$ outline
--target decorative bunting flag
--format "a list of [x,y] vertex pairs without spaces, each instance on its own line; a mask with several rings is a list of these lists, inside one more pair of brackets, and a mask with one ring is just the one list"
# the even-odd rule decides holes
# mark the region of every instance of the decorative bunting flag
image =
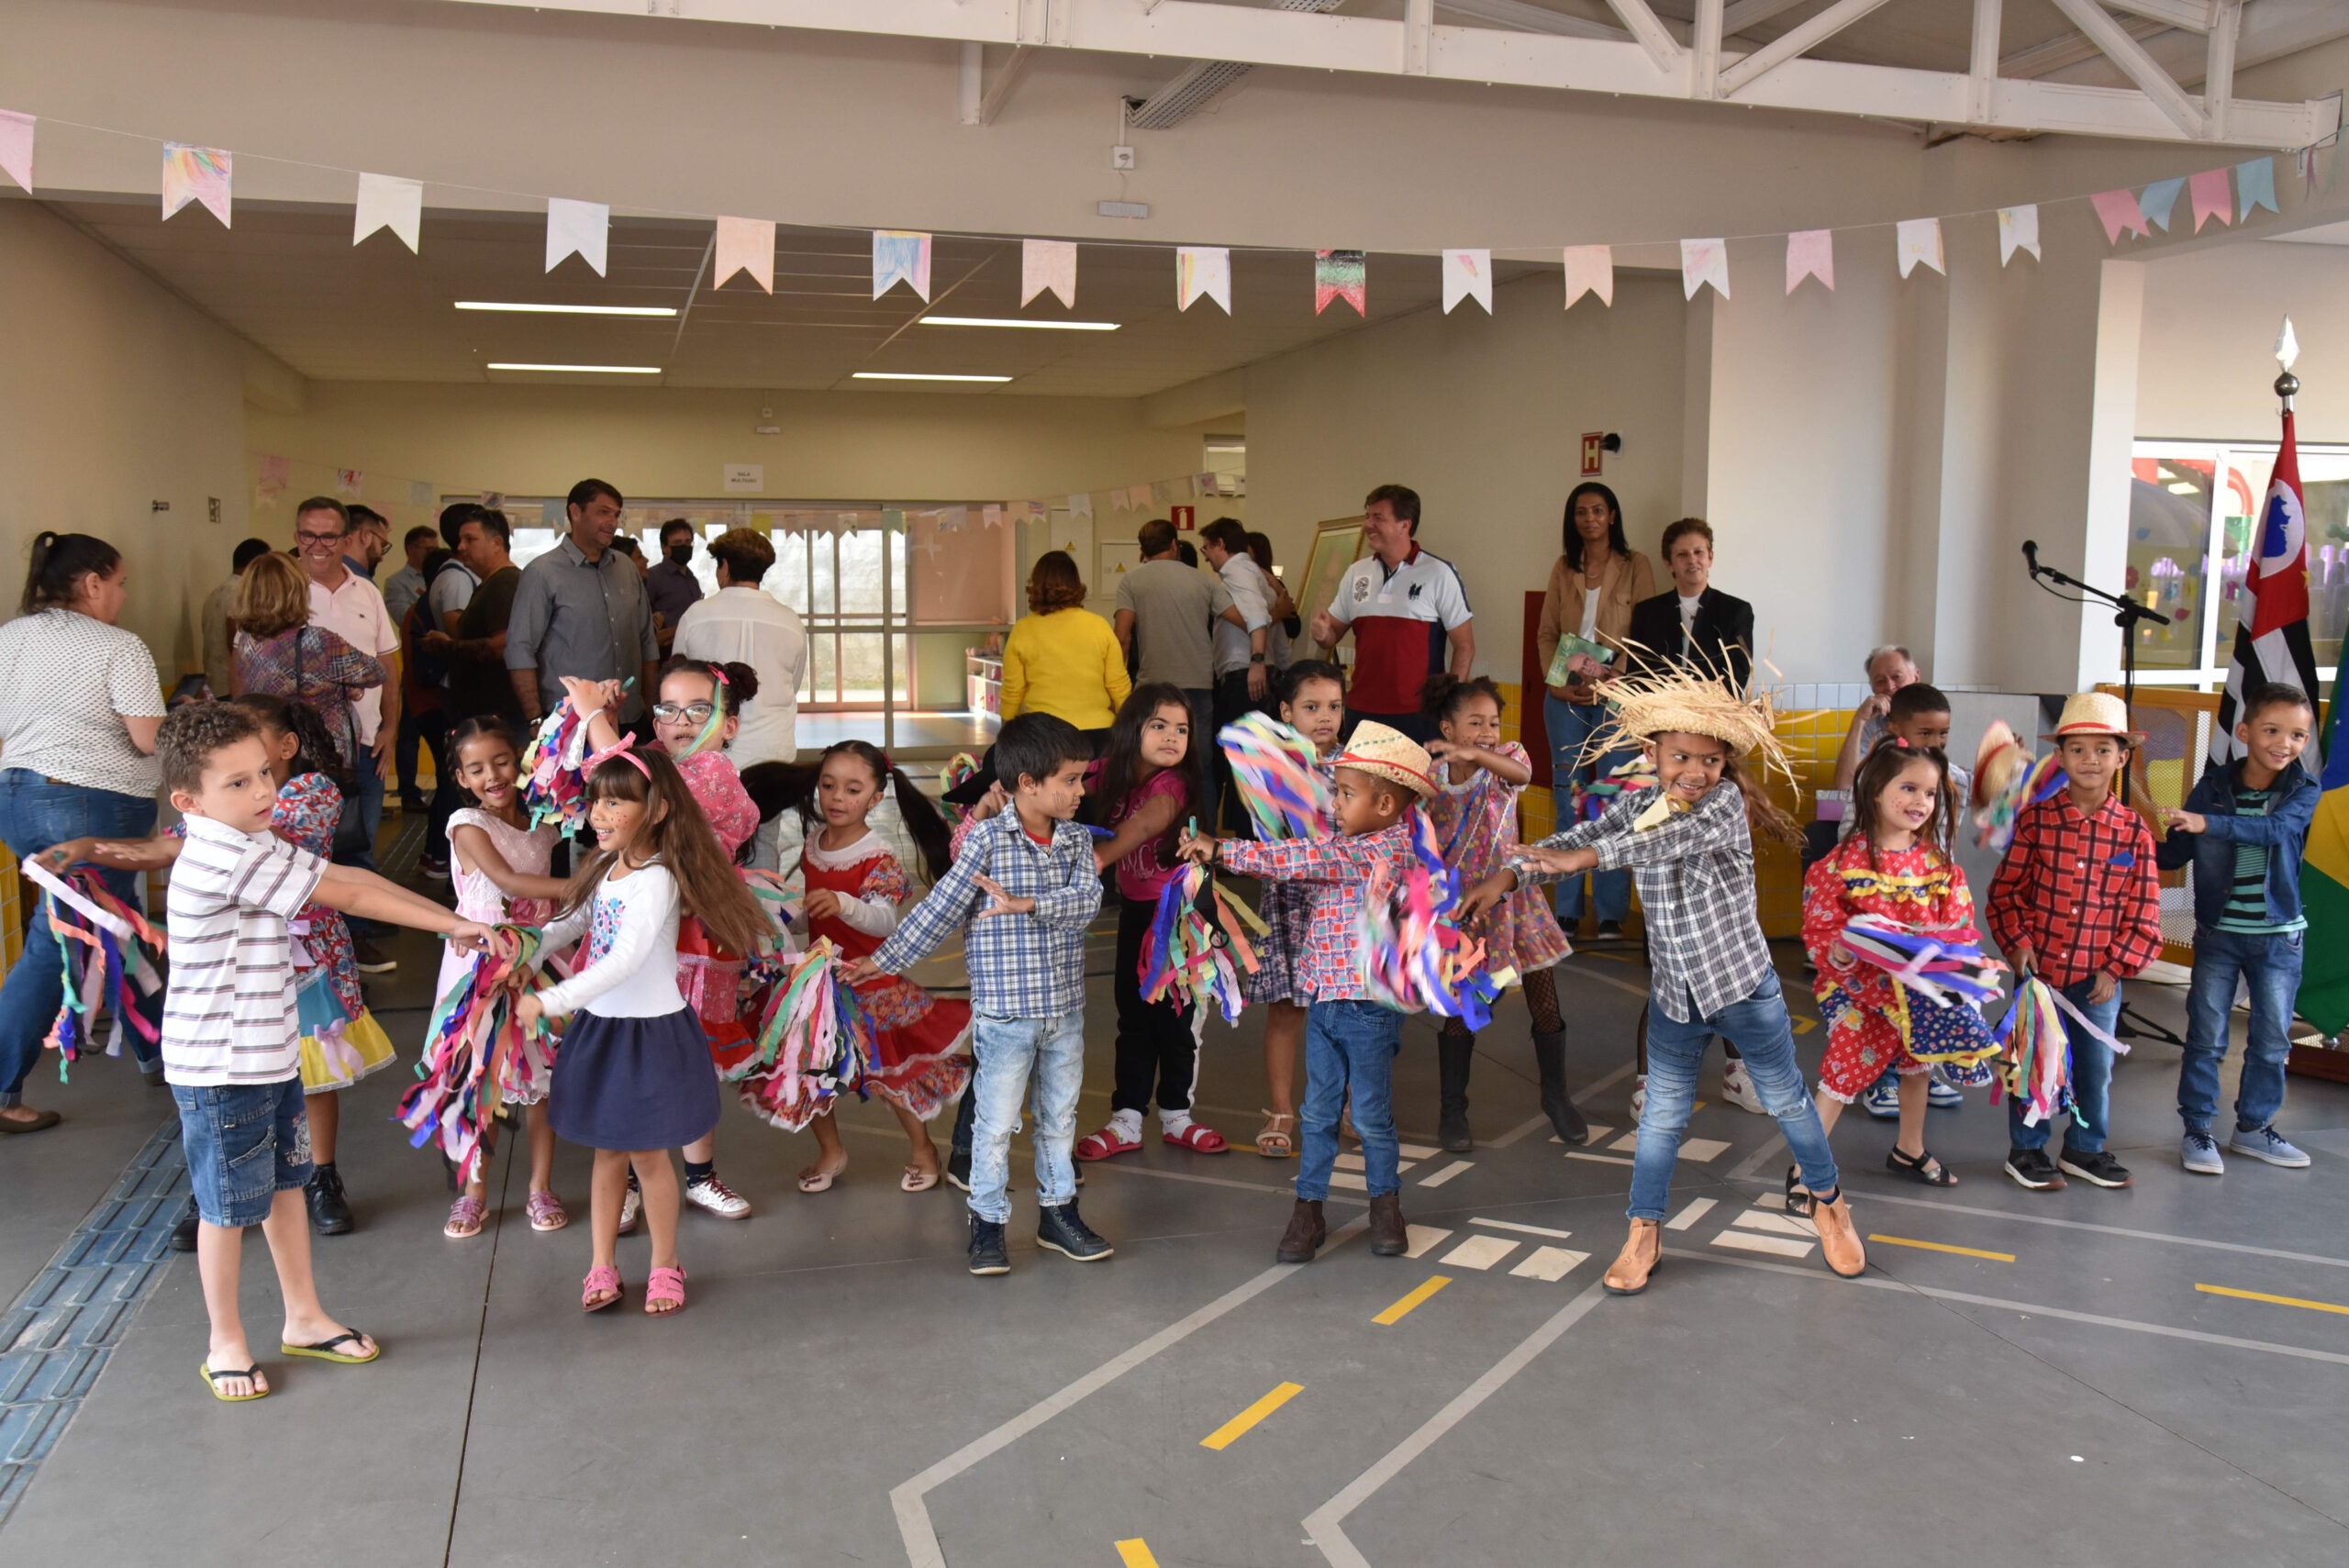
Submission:
[[899,282],[907,284],[926,303],[930,300],[932,235],[924,232],[875,229],[872,237],[872,298],[880,298]]
[[1092,495],[1089,492],[1071,493],[1067,499],[1067,509],[1073,518],[1079,517],[1090,520],[1094,515]]
[[1814,229],[1788,234],[1786,261],[1786,292],[1790,296],[1806,277],[1816,277],[1830,292],[1835,288],[1831,233],[1829,229]]
[[226,227],[230,227],[232,156],[228,150],[165,142],[163,155],[161,195],[163,218],[167,220],[192,201],[199,202]]
[[1213,300],[1230,315],[1231,280],[1229,249],[1200,247],[1178,247],[1176,252],[1178,309],[1187,310],[1196,300],[1203,296]]
[[410,482],[409,492],[409,506],[415,508],[426,508],[432,505],[432,486],[429,481],[417,480]]
[[609,211],[608,205],[550,197],[548,210],[544,271],[551,272],[567,257],[576,253],[598,276],[606,275]]
[[1171,505],[1174,497],[1173,484],[1167,481],[1153,481],[1147,486],[1151,503],[1154,506]]
[[2150,230],[2134,194],[2126,188],[2094,194],[2090,199],[2108,234],[2109,243],[2117,246],[2123,232],[2132,231],[2142,237],[2150,238]]
[[1680,241],[1685,298],[1691,300],[1701,286],[1710,284],[1721,298],[1730,298],[1730,291],[1725,240],[1719,238],[1685,239]]
[[267,507],[286,489],[290,482],[290,457],[275,454],[262,454],[259,459],[256,489],[256,504]]
[[1366,317],[1366,252],[1360,250],[1317,250],[1315,256],[1315,311],[1318,317],[1333,299],[1343,299],[1356,309],[1358,315]]
[[991,529],[1000,528],[1003,519],[1003,506],[997,504],[988,504],[982,506],[981,511],[983,526]]
[[1023,307],[1047,289],[1056,295],[1063,306],[1074,309],[1076,286],[1077,246],[1074,242],[1032,239],[1022,240],[1022,289],[1020,302]]
[[1920,263],[1945,275],[1942,232],[1937,217],[1899,221],[1897,225],[1897,255],[1901,277],[1906,279]]
[[414,254],[420,251],[420,226],[423,189],[419,182],[390,176],[363,172],[360,173],[354,212],[353,245],[359,244],[379,229],[389,228]]
[[1193,495],[1197,497],[1207,497],[1218,495],[1221,493],[1218,477],[1213,472],[1201,472],[1192,477]]
[[1475,298],[1489,315],[1492,311],[1490,250],[1486,249],[1444,250],[1442,261],[1442,278],[1443,310],[1448,315],[1463,298]]
[[362,495],[363,476],[362,471],[354,469],[338,469],[336,473],[335,490],[338,495],[357,499]]
[[2186,183],[2183,176],[2154,182],[2148,184],[2139,195],[2140,209],[2151,223],[2168,232],[2175,205]]
[[2262,206],[2280,216],[2274,183],[2274,158],[2263,157],[2235,165],[2235,183],[2239,203],[2237,223],[2246,220],[2254,210]]
[[768,220],[719,216],[716,223],[713,287],[722,287],[737,272],[747,272],[764,292],[773,294],[776,228],[774,221]]
[[2300,150],[2298,156],[2299,168],[2304,183],[2304,195],[2313,195],[2319,193],[2318,157],[2321,149],[2316,145],[2312,144]]
[[1564,251],[1564,273],[1566,308],[1570,310],[1584,293],[1593,294],[1611,308],[1613,276],[1610,245],[1566,247]]
[[969,510],[966,506],[954,506],[942,509],[941,517],[941,526],[942,532],[958,533],[967,530]]
[[2215,217],[2222,225],[2232,226],[2232,197],[2229,169],[2220,168],[2196,173],[2189,178],[2189,189],[2195,232],[2199,233],[2207,218]]
[[2042,260],[2039,229],[2039,214],[2037,206],[2033,204],[1998,209],[1998,223],[2002,267],[2008,264],[2018,250],[2026,250],[2036,260]]
[[33,160],[36,117],[17,112],[0,110],[0,173],[5,173],[29,195],[33,189]]
[[1152,486],[1144,484],[1136,484],[1128,489],[1129,509],[1139,510],[1150,510],[1152,506]]

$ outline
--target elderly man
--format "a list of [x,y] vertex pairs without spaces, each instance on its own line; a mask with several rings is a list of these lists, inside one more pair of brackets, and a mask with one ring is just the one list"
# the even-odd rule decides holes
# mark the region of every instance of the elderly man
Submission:
[[566,501],[567,537],[524,569],[514,602],[503,658],[526,721],[534,723],[563,696],[562,678],[633,681],[615,718],[624,727],[641,724],[651,698],[659,658],[651,606],[642,576],[630,560],[612,548],[625,503],[618,490],[605,481],[586,478],[572,487]]
[[1890,700],[1897,692],[1921,680],[1920,673],[1906,647],[1886,644],[1872,651],[1864,664],[1871,695],[1857,706],[1836,759],[1834,789],[1849,792],[1861,762],[1884,733]]
[[1467,679],[1475,660],[1474,617],[1457,573],[1448,562],[1423,550],[1415,540],[1422,506],[1418,493],[1401,484],[1383,484],[1371,492],[1364,501],[1364,533],[1373,553],[1348,568],[1330,606],[1313,616],[1311,636],[1328,655],[1350,630],[1355,638],[1355,662],[1347,703],[1349,728],[1364,719],[1377,720],[1423,743],[1434,735],[1434,726],[1419,714],[1419,695],[1428,677],[1448,668],[1456,678]]

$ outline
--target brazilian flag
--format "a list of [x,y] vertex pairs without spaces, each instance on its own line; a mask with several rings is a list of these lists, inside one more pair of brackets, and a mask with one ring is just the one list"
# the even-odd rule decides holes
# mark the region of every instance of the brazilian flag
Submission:
[[2343,675],[2337,675],[2322,740],[2322,791],[2308,837],[2300,886],[2308,929],[2304,942],[2305,966],[2297,1006],[2299,1014],[2329,1036],[2349,1028],[2349,749],[2343,737]]

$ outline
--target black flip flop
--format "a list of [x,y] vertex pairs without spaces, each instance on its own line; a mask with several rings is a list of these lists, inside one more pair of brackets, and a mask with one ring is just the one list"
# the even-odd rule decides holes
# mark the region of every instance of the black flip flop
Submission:
[[1957,1180],[1945,1165],[1927,1151],[1913,1158],[1906,1155],[1896,1148],[1887,1157],[1887,1165],[1888,1170],[1930,1186],[1944,1188],[1957,1184]]

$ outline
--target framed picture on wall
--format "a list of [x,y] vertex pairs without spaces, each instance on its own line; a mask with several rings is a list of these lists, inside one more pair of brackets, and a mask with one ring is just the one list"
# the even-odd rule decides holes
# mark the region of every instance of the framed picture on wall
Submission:
[[1290,584],[1291,595],[1307,621],[1330,606],[1344,571],[1364,553],[1365,546],[1362,517],[1326,520],[1317,525],[1304,575]]

